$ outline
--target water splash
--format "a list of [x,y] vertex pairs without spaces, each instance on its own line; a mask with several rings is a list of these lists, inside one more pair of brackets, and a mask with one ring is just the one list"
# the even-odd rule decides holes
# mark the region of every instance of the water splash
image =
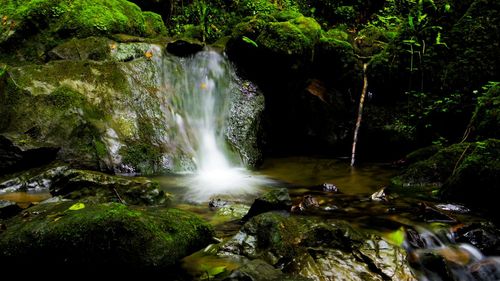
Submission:
[[189,190],[185,199],[197,202],[207,201],[213,195],[227,195],[232,196],[256,193],[261,185],[267,182],[265,178],[254,175],[244,168],[237,154],[228,147],[225,136],[225,130],[232,98],[238,89],[235,80],[235,73],[227,59],[212,50],[197,53],[194,57],[182,59],[178,67],[167,80],[169,87],[174,87],[175,97],[172,103],[180,138],[184,149],[191,152],[196,167],[195,171],[187,176],[186,181]]

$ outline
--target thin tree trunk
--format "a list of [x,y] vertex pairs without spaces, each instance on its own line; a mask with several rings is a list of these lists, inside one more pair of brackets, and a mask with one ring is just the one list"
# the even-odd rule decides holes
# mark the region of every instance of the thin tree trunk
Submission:
[[351,166],[354,166],[355,162],[356,146],[358,139],[359,129],[361,124],[363,111],[364,102],[367,90],[368,84],[367,71],[368,63],[364,63],[363,66],[363,86],[359,104],[357,119],[355,128],[353,141],[352,148],[351,162]]

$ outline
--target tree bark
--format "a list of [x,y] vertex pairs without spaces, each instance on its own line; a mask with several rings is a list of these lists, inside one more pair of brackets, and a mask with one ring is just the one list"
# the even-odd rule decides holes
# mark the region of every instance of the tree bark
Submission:
[[358,139],[359,131],[360,126],[362,121],[362,116],[363,112],[364,102],[367,90],[368,84],[367,71],[368,63],[364,63],[363,66],[363,86],[361,96],[360,98],[358,111],[356,124],[355,128],[353,141],[352,148],[351,162],[351,166],[355,166],[356,147]]

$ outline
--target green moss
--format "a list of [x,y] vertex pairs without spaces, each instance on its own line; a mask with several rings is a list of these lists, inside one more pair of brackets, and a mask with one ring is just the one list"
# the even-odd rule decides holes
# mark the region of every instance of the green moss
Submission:
[[136,5],[125,0],[101,0],[95,1],[77,0],[73,1],[57,0],[32,0],[28,1],[0,0],[0,18],[5,19],[4,23],[0,25],[0,49],[2,49],[0,57],[17,65],[25,61],[44,62],[48,51],[66,39],[72,37],[86,37],[94,35],[109,35],[117,33],[123,33],[140,36],[149,37],[164,34],[166,29],[163,25],[161,17],[150,12],[144,13]]
[[105,159],[103,158],[107,157],[107,150],[106,146],[102,141],[98,140],[94,140],[94,146],[98,156],[101,159]]
[[137,168],[139,173],[146,174],[154,174],[159,171],[161,164],[161,153],[158,147],[156,147],[150,144],[140,143],[132,143],[128,145],[123,147],[122,147],[119,153],[122,155],[122,162],[127,165]]
[[500,140],[496,139],[486,139],[488,140],[471,143],[467,150],[456,164],[456,168],[447,180],[441,191],[441,195],[447,199],[456,200],[487,210],[493,215],[497,217],[498,205],[498,184],[500,181]]
[[260,45],[274,52],[292,55],[297,55],[302,54],[308,50],[312,50],[313,46],[319,39],[321,29],[318,23],[314,19],[301,16],[292,20],[284,22],[272,22],[268,24],[261,34],[257,37],[256,42]]
[[158,14],[145,11],[147,12],[143,12],[143,14],[145,22],[145,33],[148,34],[166,34],[167,32],[166,28],[161,16]]
[[473,143],[460,143],[442,149],[427,159],[419,161],[411,165],[400,175],[392,179],[391,182],[394,187],[422,187],[429,186],[440,187],[450,176],[454,170],[457,163],[461,158],[463,153],[468,151],[476,145]]
[[208,244],[213,234],[211,228],[195,215],[175,209],[135,209],[118,203],[104,204],[85,204],[84,208],[77,210],[68,210],[75,202],[66,202],[54,204],[42,204],[26,211],[23,217],[16,217],[7,222],[8,230],[3,232],[0,241],[1,248],[0,261],[7,265],[18,265],[25,262],[48,265],[63,265],[67,268],[82,270],[103,270],[107,272],[120,268],[120,272],[160,270],[173,266],[179,259]]

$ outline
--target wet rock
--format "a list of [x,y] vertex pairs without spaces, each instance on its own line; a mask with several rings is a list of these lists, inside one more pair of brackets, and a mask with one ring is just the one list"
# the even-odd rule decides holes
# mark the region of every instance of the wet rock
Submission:
[[279,269],[277,269],[265,262],[259,259],[254,259],[245,264],[241,267],[231,273],[231,275],[223,280],[226,281],[306,281],[311,279],[298,276],[293,276],[282,273]]
[[329,183],[324,183],[322,186],[324,191],[329,192],[334,192],[336,193],[340,192],[337,186],[333,184]]
[[389,200],[388,199],[386,193],[385,187],[383,187],[371,195],[370,198],[373,201],[385,202]]
[[225,218],[228,220],[239,220],[243,218],[248,212],[250,208],[249,206],[242,204],[233,204],[225,206],[219,208],[216,213],[217,220],[221,220],[221,218]]
[[326,221],[320,218],[288,216],[281,213],[274,213],[270,212],[258,215],[249,220],[235,236],[219,245],[215,252],[220,256],[236,257],[240,256],[250,259],[260,259],[285,272],[307,278],[319,280],[415,280],[406,262],[404,251],[398,247],[393,246],[380,238],[371,234],[363,234],[351,228],[347,223],[340,221]]
[[335,184],[331,183],[323,183],[323,184],[315,186],[314,186],[310,189],[317,190],[318,190],[326,192],[339,193],[340,191],[338,187]]
[[271,211],[278,211],[282,210],[289,211],[292,205],[292,202],[287,189],[285,188],[281,188],[279,189],[274,189],[267,192],[255,200],[247,214],[243,218],[244,222],[245,221],[259,214]]
[[49,190],[53,196],[61,196],[66,199],[79,199],[96,202],[120,202],[135,205],[162,205],[167,204],[170,200],[169,195],[159,189],[159,184],[148,179],[139,177],[133,177],[114,176],[98,172],[85,170],[72,169],[67,166],[59,166],[43,170],[29,171],[14,178],[6,181],[0,184],[0,189],[7,191],[22,190],[20,191],[35,190]]
[[500,255],[500,232],[497,227],[493,224],[488,222],[484,222],[480,223],[473,223],[467,224],[457,228],[455,231],[456,241],[460,243],[467,243],[472,245],[480,250],[483,254],[492,256],[496,256]]
[[27,263],[37,268],[47,268],[56,267],[66,271],[76,270],[83,272],[134,273],[162,272],[177,263],[179,259],[207,245],[211,240],[213,233],[210,227],[194,214],[176,209],[148,208],[135,209],[118,203],[100,204],[74,204],[74,202],[63,202],[38,205],[24,211],[23,215],[17,216],[6,221],[6,229],[0,237],[0,262],[5,266],[11,268],[23,268]]
[[238,90],[231,101],[230,111],[225,134],[230,144],[239,152],[241,159],[246,166],[254,168],[261,164],[262,160],[262,153],[263,117],[265,100],[262,93],[255,84],[247,80],[236,79]]
[[227,205],[229,202],[224,200],[220,198],[213,198],[209,201],[208,205],[211,210],[215,210],[223,207]]
[[319,204],[317,200],[311,195],[304,195],[299,204],[297,205],[292,206],[291,211],[294,212],[302,212],[308,210],[319,208]]
[[186,57],[191,56],[198,52],[203,50],[204,46],[204,44],[200,42],[194,41],[193,40],[189,41],[183,40],[181,39],[168,43],[166,48],[168,52],[174,55],[181,57]]
[[13,216],[21,212],[22,210],[22,208],[15,203],[7,200],[0,200],[0,219],[5,219]]
[[478,280],[500,280],[500,259],[497,257],[489,257],[491,258],[486,258],[475,263],[470,266],[470,272],[472,276]]
[[441,210],[450,212],[454,213],[465,214],[470,212],[470,209],[460,204],[453,204],[450,203],[446,204],[439,204],[435,205],[435,207]]
[[427,222],[456,222],[456,220],[449,215],[441,211],[437,208],[431,205],[424,202],[417,203],[419,208],[418,210],[419,214],[418,215],[421,219]]
[[158,183],[149,180],[145,178],[114,176],[92,171],[68,169],[52,179],[53,182],[49,188],[52,195],[62,195],[66,198],[71,199],[80,199],[89,200],[97,202],[108,202],[112,201],[125,203],[135,205],[162,205],[168,203],[170,199],[168,194],[160,190]]
[[40,202],[39,204],[44,204],[55,203],[59,203],[64,202],[71,201],[73,200],[63,198],[62,196],[55,196]]

